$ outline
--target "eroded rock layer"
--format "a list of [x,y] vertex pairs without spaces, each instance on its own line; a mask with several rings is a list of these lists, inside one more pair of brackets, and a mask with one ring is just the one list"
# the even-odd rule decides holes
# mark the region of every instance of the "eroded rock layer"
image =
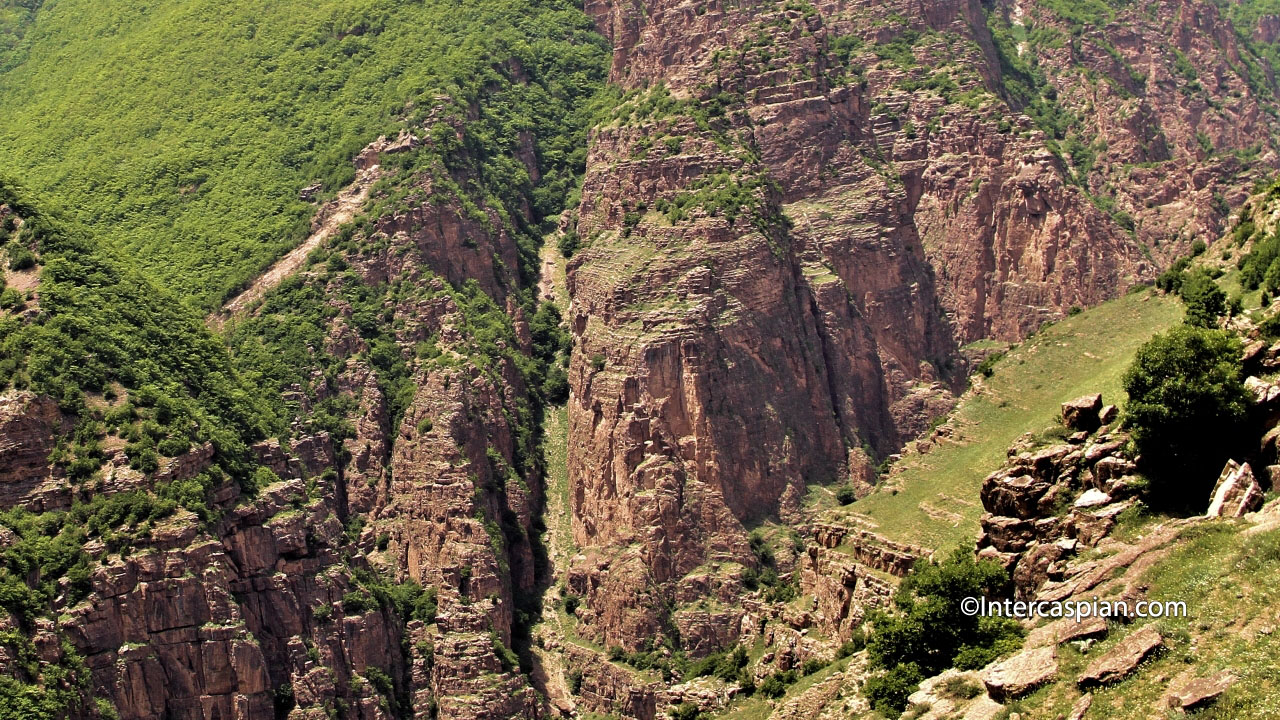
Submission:
[[582,246],[569,265],[570,319],[576,343],[571,373],[569,465],[576,541],[583,547],[570,583],[587,600],[586,623],[595,639],[630,649],[654,633],[679,634],[678,586],[689,574],[710,572],[729,589],[759,563],[746,546],[747,529],[765,518],[796,519],[806,484],[847,478],[864,482],[872,465],[946,412],[966,366],[958,346],[987,337],[1015,341],[1074,308],[1098,304],[1153,276],[1161,263],[1185,251],[1193,236],[1220,230],[1228,207],[1277,161],[1268,126],[1274,82],[1210,3],[1190,0],[1103,11],[1097,18],[1064,17],[1034,3],[958,0],[917,3],[678,2],[674,0],[593,0],[584,7],[614,44],[612,79],[629,93],[592,135],[581,204],[563,226]]

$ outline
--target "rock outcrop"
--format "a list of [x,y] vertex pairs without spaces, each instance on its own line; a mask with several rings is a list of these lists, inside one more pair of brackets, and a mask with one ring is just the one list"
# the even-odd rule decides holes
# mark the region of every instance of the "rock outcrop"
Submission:
[[1055,679],[1058,671],[1057,654],[1056,647],[1046,646],[1022,651],[985,669],[982,674],[983,682],[990,696],[997,701],[1006,701],[1020,697]]
[[1248,463],[1239,464],[1233,460],[1229,460],[1216,483],[1212,492],[1209,507],[1206,512],[1208,516],[1237,518],[1261,508],[1264,498],[1264,493],[1261,486],[1255,478]]
[[[1046,581],[1062,579],[1069,560],[1082,548],[1095,546],[1110,532],[1119,514],[1133,505],[1139,484],[1136,464],[1126,456],[1129,436],[1103,425],[1095,435],[1082,431],[1072,438],[1075,444],[1060,444],[1037,448],[1020,439],[1010,450],[1006,465],[984,479],[980,495],[986,512],[980,520],[983,532],[977,543],[979,557],[995,559],[1011,571],[1020,597],[1031,597]],[[1090,396],[1085,403],[1095,426],[1102,403],[1100,396]],[[1078,422],[1083,413],[1064,408],[1064,415]]]
[[45,509],[44,492],[60,485],[54,478],[48,460],[56,441],[56,435],[62,428],[62,417],[57,404],[53,399],[30,392],[12,392],[0,396],[0,507],[6,508],[21,505],[34,510]]
[[[765,517],[792,518],[806,483],[861,475],[849,449],[864,446],[883,458],[947,410],[961,367],[958,345],[990,336],[1014,341],[1076,307],[1093,305],[1156,273],[1155,238],[1166,240],[1158,253],[1182,251],[1196,231],[1216,231],[1224,219],[1221,198],[1240,200],[1254,170],[1222,156],[1206,157],[1202,135],[1217,150],[1242,149],[1254,142],[1241,127],[1262,128],[1267,93],[1212,70],[1244,53],[1214,6],[1193,0],[1160,3],[1150,14],[1124,8],[1107,27],[1082,35],[1050,10],[957,1],[865,6],[823,1],[808,12],[764,1],[694,7],[671,0],[591,0],[584,8],[614,45],[612,79],[633,93],[591,137],[581,204],[562,224],[583,246],[569,264],[570,320],[574,334],[569,457],[577,543],[589,550],[575,572],[613,574],[586,580],[593,638],[628,647],[666,622],[663,606],[683,577],[710,560],[755,565],[743,542],[746,527]],[[1034,50],[1004,45],[1010,22],[1042,24],[1047,33],[1081,40]],[[1018,552],[1050,528],[1002,521],[999,552]],[[1114,508],[1081,508],[1078,538],[1087,545],[1101,536]],[[1199,89],[1185,95],[1175,81],[1185,62],[1206,76]],[[1044,77],[1029,75],[1006,54],[1043,54]],[[1090,406],[1084,432],[1114,420],[1114,410]],[[1052,128],[1044,107],[1069,117],[1107,119]],[[1037,573],[1052,564],[1055,543],[1040,543]],[[1035,100],[1009,91],[1014,82],[1031,83]],[[1041,479],[1019,497],[1052,487],[1057,478]],[[1081,71],[1114,79],[1082,86]],[[1161,24],[1182,27],[1171,47]],[[1257,166],[1277,163],[1268,146]],[[1030,520],[1026,508],[1001,517]],[[1187,114],[1204,101],[1217,110]]]
[[1078,686],[1085,687],[1109,684],[1121,680],[1135,670],[1141,662],[1163,645],[1163,638],[1155,625],[1147,625],[1134,632],[1089,665],[1076,679]]

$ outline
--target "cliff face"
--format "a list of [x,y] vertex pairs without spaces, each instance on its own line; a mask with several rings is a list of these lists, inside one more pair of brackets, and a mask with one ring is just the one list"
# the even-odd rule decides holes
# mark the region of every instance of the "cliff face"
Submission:
[[[140,469],[123,433],[98,429],[69,442],[82,421],[49,396],[17,388],[0,395],[0,510],[74,511],[86,502],[211,478],[205,512],[143,513],[87,542],[83,597],[65,579],[50,586],[52,618],[6,618],[0,625],[28,636],[42,664],[85,662],[83,694],[106,698],[123,718],[527,718],[580,709],[644,719],[687,700],[713,708],[696,686],[608,662],[599,645],[648,656],[668,645],[697,658],[757,638],[769,648],[755,679],[831,654],[830,643],[846,640],[922,551],[848,526],[810,525],[804,497],[813,484],[875,482],[875,465],[947,412],[969,369],[962,345],[981,339],[1017,340],[1075,307],[1096,304],[1151,276],[1199,235],[1215,233],[1256,176],[1274,168],[1272,76],[1206,0],[1171,0],[1071,20],[1029,1],[843,2],[588,0],[585,10],[614,45],[611,77],[625,94],[590,135],[580,203],[564,215],[558,233],[581,246],[568,264],[568,529],[551,577],[539,535],[547,499],[539,434],[550,357],[525,287],[532,202],[497,202],[484,171],[467,161],[480,111],[426,114],[419,127],[359,154],[369,199],[293,273],[231,312],[225,328],[237,362],[263,384],[279,383],[288,433],[253,447],[255,462],[276,475],[254,494],[218,473],[227,452],[210,441]],[[497,165],[512,182],[539,179],[535,140],[521,130],[519,147]],[[559,609],[575,618],[539,628],[538,667],[519,667],[535,618],[560,622]],[[555,581],[578,607],[540,608],[540,592]],[[120,411],[103,389],[85,415],[97,422]],[[75,460],[103,457],[90,484],[69,476]],[[23,299],[21,322],[39,317],[39,293]],[[0,660],[20,654],[0,642]],[[0,551],[18,541],[4,529]]]
[[576,541],[586,549],[570,578],[587,600],[586,625],[597,639],[630,648],[664,627],[680,629],[679,589],[695,571],[710,570],[732,595],[743,566],[758,565],[744,543],[747,528],[767,517],[795,520],[806,483],[867,478],[870,454],[891,452],[946,410],[965,365],[957,346],[983,338],[1018,340],[1073,307],[1094,305],[1152,277],[1161,262],[1184,252],[1194,235],[1219,230],[1227,207],[1276,162],[1268,128],[1272,82],[1238,46],[1234,33],[1211,4],[1187,0],[1067,20],[1033,3],[741,3],[596,0],[584,7],[614,44],[612,79],[631,93],[592,136],[581,204],[565,225],[583,244],[569,265],[570,319],[576,343],[571,374],[569,465]]
[[[513,655],[543,577],[535,523],[543,504],[538,398],[527,382],[533,339],[521,304],[516,239],[494,206],[463,207],[462,195],[435,187],[451,171],[428,162],[428,168],[385,172],[390,181],[374,189],[358,224],[348,226],[256,305],[227,321],[229,336],[246,367],[283,371],[291,437],[257,443],[250,452],[254,479],[269,483],[248,492],[222,472],[228,450],[208,442],[146,468],[120,432],[90,426],[103,467],[87,485],[67,469],[67,437],[85,422],[38,392],[10,391],[0,396],[0,509],[49,513],[109,506],[89,521],[82,594],[63,578],[50,604],[58,620],[4,615],[3,628],[28,634],[39,667],[71,667],[76,691],[109,703],[123,720],[169,717],[250,720],[265,718],[531,718],[546,709]],[[113,394],[85,411],[92,418],[148,412]],[[156,505],[152,492],[168,497],[177,496],[201,512]],[[14,653],[7,643],[0,646],[6,672],[36,678],[8,663]],[[97,705],[85,702],[78,715],[96,717]],[[5,529],[0,552],[19,540]],[[357,162],[387,161],[365,152]],[[518,156],[532,163],[528,146]]]

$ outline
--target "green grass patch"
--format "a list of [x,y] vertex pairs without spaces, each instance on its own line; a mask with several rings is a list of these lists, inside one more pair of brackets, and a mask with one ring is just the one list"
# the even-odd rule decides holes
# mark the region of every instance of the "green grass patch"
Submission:
[[1144,292],[1124,296],[1045,328],[1014,349],[996,365],[992,377],[983,380],[983,392],[966,394],[953,416],[959,428],[959,443],[940,446],[927,454],[908,453],[899,464],[900,471],[884,488],[842,509],[832,510],[832,517],[853,513],[876,522],[878,532],[892,539],[946,549],[975,538],[982,509],[977,495],[982,479],[1004,461],[1007,448],[1021,434],[1055,425],[1063,401],[1088,393],[1103,392],[1104,402],[1117,403],[1123,399],[1120,379],[1141,343],[1180,321],[1183,309],[1175,298]]
[[[1143,576],[1143,583],[1150,586],[1146,596],[1153,601],[1181,601],[1187,603],[1188,617],[1154,620],[1165,639],[1165,651],[1144,663],[1134,675],[1112,686],[1097,690],[1087,719],[1114,718],[1120,720],[1149,718],[1175,680],[1186,673],[1202,677],[1230,667],[1238,681],[1212,706],[1193,715],[1197,718],[1229,719],[1280,717],[1280,686],[1273,669],[1280,665],[1280,638],[1275,634],[1275,609],[1280,592],[1273,580],[1280,567],[1280,529],[1245,536],[1240,523],[1214,522],[1185,529],[1171,552]],[[1140,626],[1140,620],[1131,627],[1113,626],[1112,635],[1083,654],[1069,644],[1060,648],[1060,680],[1017,703],[1033,717],[1052,717],[1067,713],[1079,693],[1074,686],[1073,678],[1097,657]]]

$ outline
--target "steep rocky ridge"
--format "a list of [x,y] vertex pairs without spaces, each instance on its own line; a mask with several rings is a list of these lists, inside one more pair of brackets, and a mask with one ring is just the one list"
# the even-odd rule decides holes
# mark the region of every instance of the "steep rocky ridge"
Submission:
[[[512,128],[480,108],[439,95],[394,141],[378,140],[353,159],[361,180],[323,212],[313,239],[212,322],[224,330],[232,354],[178,302],[157,301],[196,342],[166,344],[162,357],[191,374],[210,350],[220,375],[173,378],[144,354],[122,370],[99,345],[85,351],[106,380],[81,372],[69,381],[37,353],[5,366],[0,462],[5,530],[0,547],[6,614],[1,651],[5,702],[41,717],[366,718],[522,718],[543,716],[547,709],[512,647],[522,647],[545,577],[538,528],[543,502],[540,436],[548,374],[564,376],[558,313],[533,304],[528,253],[542,207],[553,207],[564,185],[541,186],[546,173],[574,173],[572,157],[539,158],[561,141]],[[45,227],[12,214],[26,211],[0,186],[7,261],[17,267],[24,251],[45,268],[41,283],[3,311],[1,339],[24,350],[42,341],[49,318],[35,311],[51,299],[74,331],[80,288],[54,285],[53,278],[98,287],[115,267],[87,253],[69,270]],[[128,304],[97,304],[116,324],[102,329],[140,342],[164,324]],[[81,547],[67,567],[22,571],[33,555],[48,564],[40,537],[48,526]],[[530,80],[523,64],[515,60],[493,67],[493,99]],[[590,43],[573,48],[581,71],[567,97],[583,100],[593,92]],[[57,681],[66,692],[37,701],[39,684]],[[178,387],[197,395],[195,411],[170,397]],[[526,113],[538,86],[505,110]],[[204,437],[239,419],[238,435]],[[154,303],[142,282],[126,288]],[[87,533],[67,523],[88,515]]]
[[737,582],[738,566],[757,567],[743,543],[747,528],[769,516],[793,521],[805,484],[866,475],[872,463],[917,434],[948,407],[965,363],[957,346],[989,336],[1014,341],[1074,307],[1094,305],[1145,279],[1199,234],[1218,231],[1229,207],[1276,161],[1270,135],[1275,83],[1210,2],[1169,2],[1107,10],[1097,17],[1061,16],[1049,4],[952,2],[925,4],[596,2],[584,6],[614,45],[612,79],[631,93],[593,136],[581,203],[565,227],[583,246],[569,264],[570,320],[575,337],[570,408],[570,475],[574,490],[575,538],[585,551],[570,578],[589,606],[586,625],[596,640],[631,648],[678,617],[660,606],[679,596],[680,580],[709,562],[729,588]]

